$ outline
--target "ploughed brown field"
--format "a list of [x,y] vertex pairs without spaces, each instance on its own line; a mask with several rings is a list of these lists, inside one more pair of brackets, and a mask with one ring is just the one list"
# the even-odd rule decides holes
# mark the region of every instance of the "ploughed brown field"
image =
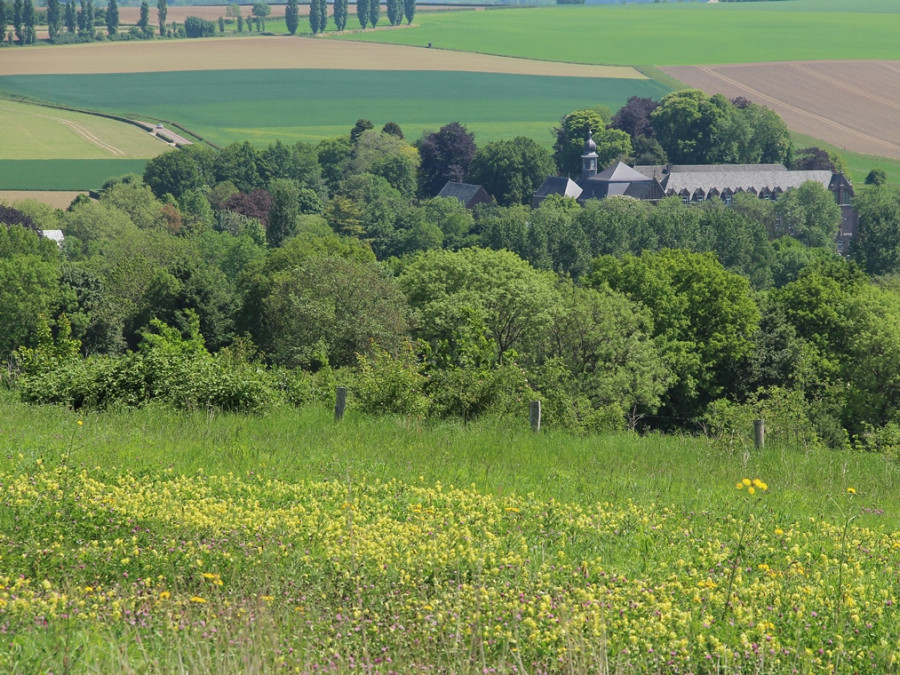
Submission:
[[797,62],[712,66],[682,66],[661,68],[665,73],[693,87],[712,93],[720,93],[730,98],[741,96],[777,111],[793,131],[817,138],[849,151],[900,159],[900,61],[829,61],[825,62]]
[[286,36],[216,38],[92,43],[75,45],[29,47],[25,49],[6,49],[0,59],[0,75],[120,73],[201,70],[267,69],[429,70],[481,72],[562,76],[625,78],[644,79],[644,75],[630,67],[577,65],[404,46],[327,40]]

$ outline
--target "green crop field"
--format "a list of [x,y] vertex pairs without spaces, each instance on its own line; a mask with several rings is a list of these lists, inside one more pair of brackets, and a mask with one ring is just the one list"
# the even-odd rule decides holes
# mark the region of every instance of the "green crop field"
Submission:
[[414,21],[420,26],[414,29],[357,33],[341,38],[345,39],[424,46],[430,43],[437,48],[567,62],[616,65],[689,65],[827,59],[897,59],[900,30],[900,3],[883,0],[793,0],[789,2],[701,3],[665,3],[638,5],[569,6],[419,14]]
[[142,174],[147,160],[133,159],[110,159],[88,160],[70,159],[48,160],[0,160],[0,184],[3,190],[61,190],[68,191],[77,190],[98,189],[107,179],[129,173]]
[[449,122],[460,121],[476,134],[478,143],[527,134],[548,146],[551,141],[550,128],[565,114],[576,109],[602,104],[616,110],[631,96],[661,97],[669,90],[653,80],[533,76],[483,73],[404,71],[240,70],[193,72],[48,76],[12,76],[0,78],[0,89],[38,99],[109,112],[140,115],[163,120],[173,120],[218,145],[248,139],[263,145],[276,139],[314,141],[347,133],[358,118],[367,118],[380,125],[392,120],[400,124],[409,138],[416,138],[425,130],[435,130]]

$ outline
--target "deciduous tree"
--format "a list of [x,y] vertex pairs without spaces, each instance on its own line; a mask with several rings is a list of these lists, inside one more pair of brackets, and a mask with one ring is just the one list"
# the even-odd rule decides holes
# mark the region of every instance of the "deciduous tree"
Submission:
[[481,185],[502,205],[530,202],[534,190],[544,181],[547,176],[555,174],[555,166],[550,152],[531,138],[521,136],[505,141],[495,141],[478,149],[471,165],[470,174],[470,181]]
[[418,174],[419,192],[424,197],[436,196],[447,182],[465,182],[470,167],[475,155],[476,149],[474,135],[458,122],[453,122],[442,127],[439,131],[423,135],[422,139],[417,143],[421,160]]
[[106,23],[108,35],[114,35],[118,33],[119,17],[119,12],[116,0],[108,0],[106,15]]
[[780,222],[778,228],[781,233],[795,237],[807,245],[815,247],[833,245],[841,222],[841,211],[832,193],[820,183],[813,181],[807,181],[797,188],[789,188],[775,203],[775,210]]
[[333,9],[333,14],[336,30],[343,31],[346,25],[348,13],[348,0],[334,0]]
[[158,0],[156,5],[157,9],[157,19],[160,37],[163,37],[167,34],[165,29],[167,14],[167,7],[166,0]]
[[892,194],[884,185],[863,189],[854,201],[859,214],[859,225],[857,235],[853,240],[851,246],[851,255],[869,275],[880,275],[900,272],[900,204],[896,195]]
[[285,7],[285,18],[287,30],[291,35],[295,35],[299,25],[299,12],[297,0],[288,0]]
[[[60,31],[61,19],[61,9],[59,0],[47,0],[47,15],[48,35],[51,42],[55,40]],[[0,30],[0,34],[2,34],[3,30]],[[0,21],[0,25],[4,22]]]

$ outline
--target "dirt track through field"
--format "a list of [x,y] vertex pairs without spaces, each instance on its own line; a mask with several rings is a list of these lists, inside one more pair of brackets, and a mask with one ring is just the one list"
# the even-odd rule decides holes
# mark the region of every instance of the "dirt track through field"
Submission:
[[627,67],[577,65],[413,47],[282,36],[263,36],[139,42],[99,43],[4,50],[0,62],[0,75],[113,73],[248,69],[423,70],[481,72],[557,76],[645,79],[637,70]]
[[63,125],[82,138],[114,156],[124,157],[126,153],[120,149],[102,139],[75,122],[58,117],[46,115],[37,115],[37,117],[48,119]]
[[817,138],[849,151],[900,159],[900,61],[831,61],[825,62],[796,62],[718,66],[666,67],[663,71],[689,85],[711,93],[720,93],[731,98],[741,96],[777,111],[793,131]]

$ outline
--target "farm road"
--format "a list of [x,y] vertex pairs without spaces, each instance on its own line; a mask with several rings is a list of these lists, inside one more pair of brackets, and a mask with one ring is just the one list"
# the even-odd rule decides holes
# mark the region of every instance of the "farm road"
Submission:
[[777,111],[793,131],[817,138],[849,151],[900,159],[900,73],[900,61],[827,61],[823,62],[793,62],[715,66],[686,66],[660,68],[667,74],[689,85],[711,93],[720,93],[730,98],[741,96]]

